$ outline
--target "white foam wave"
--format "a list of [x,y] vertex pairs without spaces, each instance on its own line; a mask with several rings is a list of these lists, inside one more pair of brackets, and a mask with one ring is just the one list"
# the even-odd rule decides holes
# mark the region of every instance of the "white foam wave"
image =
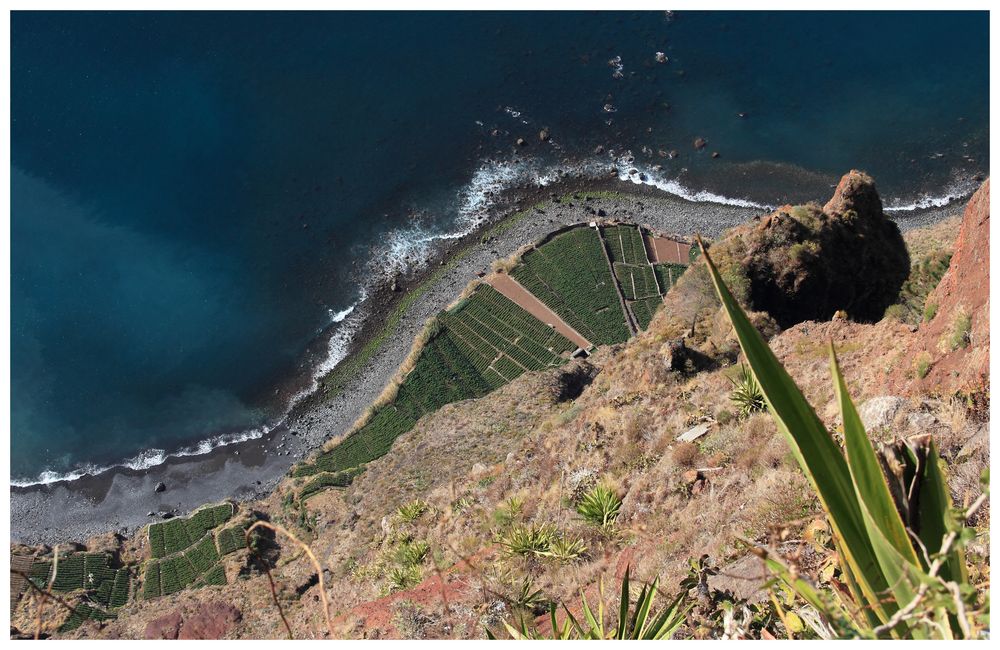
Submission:
[[616,160],[615,164],[619,180],[654,187],[662,191],[686,200],[699,203],[710,203],[755,209],[772,210],[774,206],[756,202],[745,198],[729,197],[706,190],[694,190],[684,185],[675,179],[667,178],[660,171],[642,166],[636,164],[630,153],[627,152]]
[[890,198],[885,202],[884,211],[889,212],[909,212],[944,207],[954,202],[966,199],[978,188],[979,183],[972,178],[961,178],[957,175],[941,194],[922,193],[916,197],[902,198]]
[[42,471],[35,479],[12,479],[10,485],[14,487],[31,487],[65,481],[73,481],[89,476],[95,476],[118,468],[129,469],[138,471],[148,469],[165,463],[168,459],[204,455],[218,448],[260,438],[270,431],[269,427],[263,426],[252,430],[228,434],[221,434],[171,453],[167,453],[161,449],[144,450],[134,457],[117,464],[102,466],[88,464],[70,471],[61,473],[51,470]]
[[347,308],[332,315],[332,324],[338,324],[337,329],[332,333],[327,343],[326,356],[314,369],[311,378],[310,384],[293,395],[289,401],[288,411],[302,400],[315,392],[319,387],[320,380],[335,368],[347,357],[352,340],[360,329],[367,315],[359,308],[367,298],[367,291],[362,288],[361,294],[357,301]]
[[559,174],[555,167],[546,167],[532,160],[512,161],[486,161],[473,174],[470,180],[458,193],[458,204],[455,218],[450,221],[450,226],[445,228],[427,222],[424,218],[416,217],[406,226],[389,232],[383,245],[374,251],[369,262],[369,271],[375,277],[386,279],[423,268],[441,243],[465,237],[484,224],[489,216],[489,212],[504,192],[513,188],[530,187],[544,187],[558,180]]

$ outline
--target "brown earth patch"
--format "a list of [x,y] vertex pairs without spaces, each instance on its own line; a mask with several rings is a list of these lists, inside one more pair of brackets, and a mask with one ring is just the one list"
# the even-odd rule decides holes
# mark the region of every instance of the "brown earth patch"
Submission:
[[665,237],[651,236],[644,236],[646,241],[648,250],[651,254],[653,263],[671,263],[688,264],[691,245],[673,240]]
[[554,329],[579,347],[585,349],[592,347],[591,343],[563,320],[558,315],[510,276],[506,274],[497,273],[488,278],[487,282],[495,289],[539,320]]

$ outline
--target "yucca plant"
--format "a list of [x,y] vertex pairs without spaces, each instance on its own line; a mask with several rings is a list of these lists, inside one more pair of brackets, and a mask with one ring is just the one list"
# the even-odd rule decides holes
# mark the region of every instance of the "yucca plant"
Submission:
[[[974,635],[975,621],[967,606],[974,600],[974,591],[967,579],[961,543],[968,534],[963,518],[953,511],[934,442],[929,436],[894,447],[883,457],[892,482],[883,474],[882,464],[865,430],[848,392],[831,343],[830,360],[836,398],[842,415],[845,451],[840,448],[733,297],[702,244],[705,260],[717,293],[730,318],[747,361],[779,430],[783,433],[829,520],[845,590],[831,597],[761,548],[767,563],[798,595],[823,615],[838,634],[888,638],[967,638]],[[968,512],[974,512],[986,497],[984,493]]]
[[532,555],[541,556],[549,553],[551,544],[558,537],[556,528],[549,524],[532,524],[516,525],[499,535],[498,541],[511,555]]
[[[625,573],[622,583],[617,624],[613,627],[606,621],[603,584],[599,587],[600,599],[595,613],[581,591],[582,620],[578,620],[564,604],[565,616],[561,625],[557,620],[557,607],[553,602],[549,610],[551,629],[547,637],[531,627],[522,615],[516,628],[504,621],[504,625],[511,638],[519,639],[644,640],[658,640],[669,639],[685,621],[686,614],[690,609],[686,590],[676,597],[657,615],[652,614],[652,607],[658,591],[658,578],[649,584],[644,584],[633,607],[630,598],[630,566]],[[491,640],[496,638],[488,628],[486,633]]]
[[550,541],[548,550],[538,553],[541,556],[551,558],[561,563],[570,563],[580,558],[588,550],[583,541],[578,539],[569,539],[565,537],[557,536]]
[[610,527],[617,518],[623,501],[612,487],[599,483],[584,495],[577,507],[577,511],[585,520],[594,525],[606,528]]
[[418,499],[399,506],[397,510],[400,521],[408,523],[414,521],[424,514],[428,508],[428,504],[422,500]]
[[741,416],[745,417],[767,409],[764,397],[752,372],[745,364],[740,364],[740,368],[736,378],[729,378],[734,387],[730,397],[731,401],[735,404]]

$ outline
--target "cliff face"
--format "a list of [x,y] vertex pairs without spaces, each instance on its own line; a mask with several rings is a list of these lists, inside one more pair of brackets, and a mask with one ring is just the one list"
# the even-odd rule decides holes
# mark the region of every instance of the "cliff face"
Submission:
[[988,384],[989,362],[989,298],[990,188],[988,179],[970,200],[964,212],[954,253],[948,270],[938,285],[927,298],[925,310],[926,321],[921,325],[913,343],[907,349],[907,362],[894,373],[893,384],[903,390],[913,382],[923,390],[944,394],[957,393],[981,393]]

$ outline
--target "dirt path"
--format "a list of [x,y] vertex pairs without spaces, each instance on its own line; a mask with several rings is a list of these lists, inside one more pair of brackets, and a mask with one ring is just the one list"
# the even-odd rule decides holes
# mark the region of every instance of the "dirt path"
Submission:
[[690,244],[681,243],[664,237],[648,236],[646,238],[649,245],[648,247],[652,254],[654,263],[673,263],[688,264],[689,260]]
[[553,327],[560,334],[568,339],[579,347],[585,349],[592,348],[592,344],[564,321],[558,315],[510,276],[505,274],[495,274],[488,278],[488,283],[499,292],[542,322]]

